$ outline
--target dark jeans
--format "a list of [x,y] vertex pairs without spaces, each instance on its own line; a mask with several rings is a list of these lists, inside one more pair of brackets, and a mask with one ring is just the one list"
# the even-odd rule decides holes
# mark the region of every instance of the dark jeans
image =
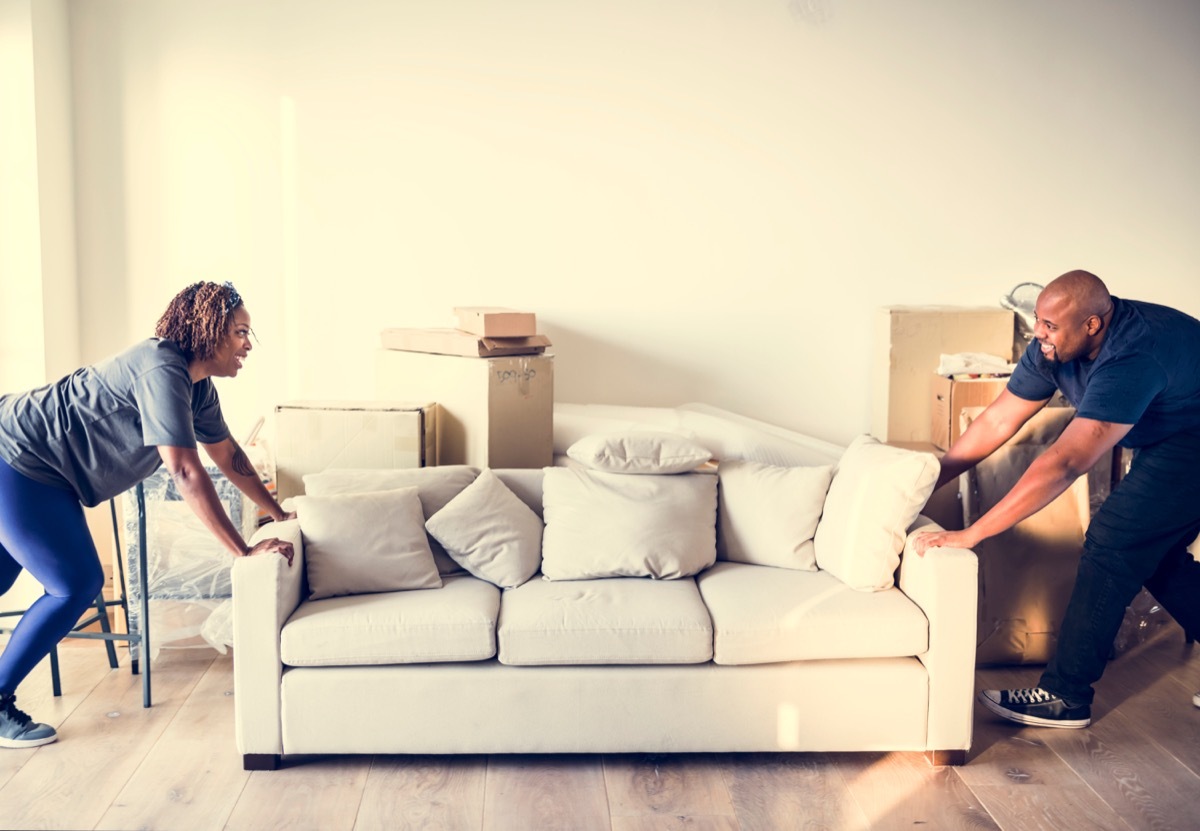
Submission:
[[1129,474],[1120,482],[1090,522],[1075,585],[1063,619],[1055,653],[1043,673],[1039,686],[1063,698],[1071,706],[1090,705],[1095,695],[1091,685],[1101,677],[1128,604],[1143,585],[1192,638],[1200,638],[1200,565],[1185,549],[1200,531],[1200,431],[1191,431],[1136,450]]

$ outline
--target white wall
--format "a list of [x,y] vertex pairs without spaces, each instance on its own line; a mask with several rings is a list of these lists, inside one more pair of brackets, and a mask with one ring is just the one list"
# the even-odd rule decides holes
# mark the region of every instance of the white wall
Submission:
[[869,4],[839,0],[508,0],[344,0],[78,0],[69,3],[82,356],[93,361],[148,333],[171,294],[193,279],[233,280],[244,293],[262,341],[242,377],[221,387],[231,425],[238,434],[282,397],[369,397],[378,330],[384,327],[448,325],[453,305],[495,304],[534,309],[556,346],[558,401],[666,405],[699,400],[842,443],[870,426],[871,311],[882,304],[993,304],[1012,285],[1084,266],[1101,275],[1116,294],[1158,301],[1200,314],[1200,107],[1200,3],[1074,0],[1043,4],[937,0]]

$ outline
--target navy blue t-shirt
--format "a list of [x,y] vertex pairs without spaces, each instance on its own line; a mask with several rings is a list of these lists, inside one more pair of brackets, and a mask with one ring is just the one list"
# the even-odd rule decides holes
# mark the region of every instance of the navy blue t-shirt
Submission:
[[1118,444],[1131,448],[1151,445],[1179,432],[1200,429],[1200,320],[1165,306],[1113,297],[1114,313],[1106,336],[1095,360],[1078,359],[1064,363],[1045,359],[1035,339],[1024,352],[1007,386],[1013,394],[1030,401],[1046,400],[1059,388],[1081,417],[1113,423],[1135,425]]

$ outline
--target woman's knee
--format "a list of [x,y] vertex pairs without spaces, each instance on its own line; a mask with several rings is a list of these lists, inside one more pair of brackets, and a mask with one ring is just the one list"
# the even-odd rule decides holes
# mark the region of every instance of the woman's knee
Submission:
[[78,567],[56,575],[54,579],[42,584],[46,592],[54,596],[80,601],[85,606],[91,603],[98,595],[103,588],[105,577],[98,561],[83,563]]

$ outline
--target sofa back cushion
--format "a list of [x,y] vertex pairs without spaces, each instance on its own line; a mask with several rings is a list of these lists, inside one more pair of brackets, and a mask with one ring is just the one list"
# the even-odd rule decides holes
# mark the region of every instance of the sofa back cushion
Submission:
[[833,472],[833,466],[781,467],[740,460],[723,461],[718,466],[719,493],[718,508],[718,558],[729,561],[811,571],[817,569],[813,541]]
[[426,537],[416,487],[385,491],[327,496],[299,496],[294,499],[304,543],[310,597],[316,599],[347,595],[440,587],[442,583]]
[[631,476],[573,468],[545,468],[543,486],[545,529],[543,537],[542,572],[549,580],[568,580],[627,576],[634,577],[677,578],[696,574],[716,561],[715,533],[717,477],[705,473]]
[[932,453],[920,452],[884,445],[871,436],[863,435],[853,441],[837,465],[814,540],[817,565],[853,588],[864,591],[881,591],[892,587],[908,529],[930,497],[940,470],[940,463]]
[[[388,490],[416,486],[422,510],[422,524],[436,513],[476,478],[479,472],[478,468],[462,465],[400,469],[331,469],[303,476],[306,495],[320,496]],[[436,540],[430,537],[429,544],[440,574],[462,573],[462,567],[450,557]]]
[[711,452],[685,436],[669,432],[642,430],[631,430],[618,432],[595,434],[583,437],[568,448],[567,456],[590,469],[608,472],[641,475],[682,473],[691,471],[711,459]]
[[513,588],[525,582],[540,568],[543,520],[490,470],[484,469],[479,476],[425,523],[427,532],[439,542],[453,559],[474,576],[504,588]]

